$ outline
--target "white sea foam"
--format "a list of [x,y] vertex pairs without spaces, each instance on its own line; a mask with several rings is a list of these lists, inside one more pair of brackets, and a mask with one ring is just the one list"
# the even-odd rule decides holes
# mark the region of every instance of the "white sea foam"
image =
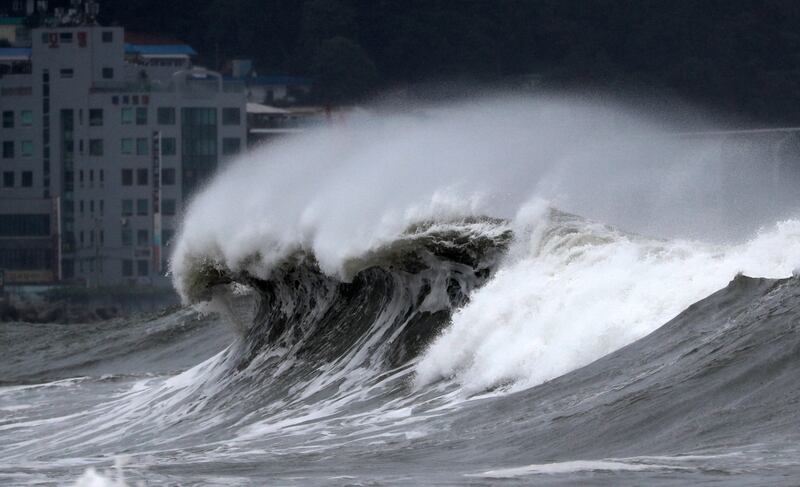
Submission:
[[[124,456],[120,456],[115,458],[113,470],[107,471],[102,471],[98,472],[94,467],[90,467],[77,479],[73,485],[75,487],[128,487],[129,485],[125,480],[123,468],[128,462],[128,458]],[[136,484],[140,487],[144,484]]]
[[576,221],[569,223],[539,217],[526,227],[523,216],[517,220],[519,237],[506,262],[488,284],[474,293],[470,303],[454,315],[452,323],[427,351],[417,366],[417,385],[425,385],[442,378],[455,378],[471,393],[507,383],[514,390],[536,385],[582,366],[651,332],[694,302],[723,287],[738,273],[766,277],[789,277],[800,256],[800,221],[794,220],[781,223],[743,244],[729,246],[704,244],[690,241],[663,241],[627,235],[600,225]]
[[606,460],[590,460],[586,461],[570,461],[545,464],[537,464],[520,467],[492,470],[478,474],[466,475],[472,477],[495,478],[511,478],[535,475],[552,475],[594,471],[598,472],[614,472],[660,470],[682,470],[686,468],[656,464],[634,463]]
[[[274,266],[300,251],[314,254],[323,272],[346,280],[351,274],[347,266],[398,238],[413,223],[481,216],[505,218],[515,230],[515,241],[506,260],[492,280],[454,318],[417,365],[417,385],[428,384],[442,378],[454,378],[472,393],[509,382],[513,389],[532,386],[579,367],[650,332],[695,301],[725,285],[737,272],[770,277],[787,277],[800,263],[800,222],[790,219],[773,228],[779,217],[797,216],[797,188],[775,175],[771,164],[755,146],[739,158],[722,159],[719,142],[668,136],[663,125],[617,108],[573,100],[504,98],[429,109],[414,114],[369,116],[344,126],[325,128],[254,151],[223,171],[190,205],[171,262],[175,286],[187,302],[197,299],[206,283],[197,281],[200,267],[210,266],[267,277]],[[551,206],[655,238],[638,237],[597,224],[553,221],[548,215]],[[720,243],[735,235],[740,243],[760,225],[767,225],[760,235],[742,244]]]

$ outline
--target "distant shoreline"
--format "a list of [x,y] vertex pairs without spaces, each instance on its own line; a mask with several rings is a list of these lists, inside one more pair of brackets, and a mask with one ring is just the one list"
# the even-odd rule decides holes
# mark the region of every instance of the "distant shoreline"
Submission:
[[100,288],[54,287],[46,288],[30,286],[7,287],[0,295],[0,322],[61,323],[67,324],[96,322],[141,313],[150,313],[180,306],[180,300],[172,288],[160,287],[116,287]]

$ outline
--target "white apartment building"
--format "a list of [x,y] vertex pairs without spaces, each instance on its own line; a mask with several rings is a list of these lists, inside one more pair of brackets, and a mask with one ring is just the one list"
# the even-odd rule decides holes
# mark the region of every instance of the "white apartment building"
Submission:
[[0,48],[0,270],[4,270],[6,283],[73,281],[90,285],[110,285],[132,283],[167,284],[165,258],[188,197],[216,172],[220,165],[246,147],[246,97],[241,84],[223,80],[220,74],[191,66],[192,49],[185,45],[126,45],[124,28],[89,25],[32,29],[30,48]]

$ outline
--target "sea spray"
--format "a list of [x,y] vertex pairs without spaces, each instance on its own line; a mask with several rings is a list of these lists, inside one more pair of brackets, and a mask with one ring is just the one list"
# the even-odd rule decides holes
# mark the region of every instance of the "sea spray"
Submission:
[[269,282],[277,269],[307,261],[335,282],[349,282],[373,256],[400,241],[407,230],[423,223],[492,218],[509,223],[515,239],[495,277],[462,308],[416,367],[416,386],[453,377],[471,393],[505,384],[522,389],[559,376],[647,334],[693,302],[721,287],[741,270],[759,276],[782,277],[790,274],[800,256],[792,219],[751,239],[756,230],[786,215],[797,217],[800,199],[763,197],[767,194],[792,194],[791,178],[776,181],[761,165],[770,164],[768,147],[749,146],[743,157],[722,159],[719,140],[681,137],[659,121],[614,106],[574,99],[500,97],[406,113],[367,115],[351,124],[322,129],[257,150],[220,174],[191,204],[171,260],[175,285],[187,303],[202,300],[216,283],[252,279]]
[[513,218],[532,197],[547,200],[553,207],[620,227],[627,231],[663,238],[680,237],[719,242],[749,237],[759,226],[796,215],[798,186],[790,176],[775,179],[770,148],[756,143],[740,157],[724,158],[720,139],[688,138],[673,134],[677,130],[654,119],[616,106],[572,98],[530,98],[488,97],[449,106],[424,107],[415,112],[370,114],[350,123],[315,130],[256,149],[228,166],[190,204],[170,259],[175,285],[187,303],[202,299],[205,283],[196,279],[207,268],[246,273],[267,280],[272,269],[298,254],[312,255],[324,273],[346,279],[344,264],[388,243],[419,222],[475,217]]

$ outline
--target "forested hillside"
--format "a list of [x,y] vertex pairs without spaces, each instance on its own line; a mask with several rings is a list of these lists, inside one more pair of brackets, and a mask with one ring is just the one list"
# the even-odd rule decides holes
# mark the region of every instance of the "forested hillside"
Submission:
[[202,53],[202,63],[219,69],[230,57],[253,57],[260,73],[286,73],[312,76],[317,82],[317,96],[333,102],[357,100],[380,90],[421,82],[443,80],[488,81],[529,74],[540,75],[545,86],[591,86],[623,90],[637,88],[676,95],[680,98],[733,115],[770,123],[800,123],[800,2],[789,0],[408,0],[105,0],[102,5],[103,22],[125,25],[129,30],[170,32],[192,44]]

